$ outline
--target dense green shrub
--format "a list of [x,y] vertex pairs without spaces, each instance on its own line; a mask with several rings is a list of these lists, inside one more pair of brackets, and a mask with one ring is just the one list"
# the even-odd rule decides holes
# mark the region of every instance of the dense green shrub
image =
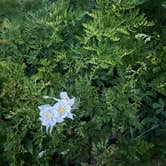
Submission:
[[[16,0],[6,3],[2,2],[2,6],[0,22],[0,123],[0,162],[4,165],[116,165],[150,165],[158,163],[163,166],[166,161],[166,144],[165,140],[166,128],[166,106],[165,102],[166,96],[166,57],[165,59],[166,49],[163,36],[165,29],[164,21],[160,22],[160,16],[155,15],[151,10],[157,5],[152,3],[147,13],[148,1],[124,0],[98,0],[94,1],[64,0],[51,1],[47,0],[32,2],[26,0],[20,1]],[[58,97],[60,91],[65,91],[76,97],[76,103],[73,111],[75,115],[74,120],[68,120],[55,126],[51,135],[47,135],[45,129],[40,123],[38,106],[47,103],[53,104],[52,100],[44,99],[43,95]],[[163,0],[156,8],[164,13]],[[39,152],[47,150],[42,158],[38,157]],[[162,30],[158,29],[161,25]]]

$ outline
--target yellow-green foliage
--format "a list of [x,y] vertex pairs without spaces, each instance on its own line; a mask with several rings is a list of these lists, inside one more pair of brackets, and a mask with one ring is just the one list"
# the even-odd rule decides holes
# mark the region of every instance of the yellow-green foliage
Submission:
[[[0,12],[0,155],[0,163],[3,165],[58,165],[118,165],[122,166],[127,165],[147,165],[159,163],[164,166],[166,151],[165,147],[166,123],[166,106],[165,102],[166,94],[166,57],[165,59],[166,52],[163,33],[165,25],[161,22],[162,32],[159,30],[158,15],[155,19],[151,18],[154,13],[146,13],[146,5],[147,1],[126,0],[98,0],[94,1],[72,0],[52,0],[34,1],[22,0],[8,1],[0,1],[0,9],[3,8]],[[57,97],[61,91],[66,91],[70,94],[76,97],[76,109],[73,111],[75,115],[74,120],[68,120],[55,126],[51,136],[46,134],[45,129],[40,123],[38,106],[47,102],[53,104],[51,100],[47,100],[43,98],[44,95]],[[46,150],[46,152],[42,158],[38,157],[39,152]]]

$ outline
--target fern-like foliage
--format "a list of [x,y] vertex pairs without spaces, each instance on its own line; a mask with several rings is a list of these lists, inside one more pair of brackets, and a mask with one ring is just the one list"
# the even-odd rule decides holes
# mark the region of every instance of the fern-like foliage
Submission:
[[[165,98],[166,94],[165,81],[165,47],[162,34],[164,29],[160,32],[157,27],[157,22],[145,9],[150,1],[124,0],[98,0],[94,1],[76,0],[52,0],[34,1],[22,0],[8,1],[0,1],[0,8],[2,7],[0,19],[0,113],[0,162],[4,165],[114,165],[116,166],[164,163],[165,151],[165,133],[166,107]],[[75,116],[73,121],[67,120],[63,123],[57,124],[53,130],[52,136],[47,135],[39,120],[39,113],[38,106],[47,102],[52,105],[54,101],[46,100],[41,96],[46,96],[57,97],[60,91],[66,91],[76,97],[76,108],[73,112]],[[47,151],[41,159],[38,154],[42,151]]]

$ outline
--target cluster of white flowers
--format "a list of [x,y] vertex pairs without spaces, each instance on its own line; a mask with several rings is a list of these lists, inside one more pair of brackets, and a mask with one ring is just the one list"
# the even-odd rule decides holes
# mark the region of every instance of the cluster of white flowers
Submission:
[[[75,101],[75,98],[70,99],[68,96],[67,92],[61,92],[60,95],[60,99],[52,98],[58,102],[56,103],[52,106],[48,104],[44,105],[42,105],[38,107],[40,111],[40,118],[39,118],[41,121],[43,126],[46,126],[46,132],[48,133],[49,128],[51,134],[52,130],[56,123],[60,123],[64,121],[65,118],[68,118],[73,119],[73,115],[75,115],[71,113],[72,107]],[[51,97],[45,96],[45,98],[49,98]]]

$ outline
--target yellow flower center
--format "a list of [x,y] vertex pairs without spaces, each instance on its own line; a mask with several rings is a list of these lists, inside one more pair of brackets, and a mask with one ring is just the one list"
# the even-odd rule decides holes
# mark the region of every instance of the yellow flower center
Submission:
[[50,113],[46,112],[45,115],[46,120],[50,120],[52,117],[52,115]]
[[58,110],[59,113],[62,114],[65,112],[65,108],[63,107],[59,107]]

